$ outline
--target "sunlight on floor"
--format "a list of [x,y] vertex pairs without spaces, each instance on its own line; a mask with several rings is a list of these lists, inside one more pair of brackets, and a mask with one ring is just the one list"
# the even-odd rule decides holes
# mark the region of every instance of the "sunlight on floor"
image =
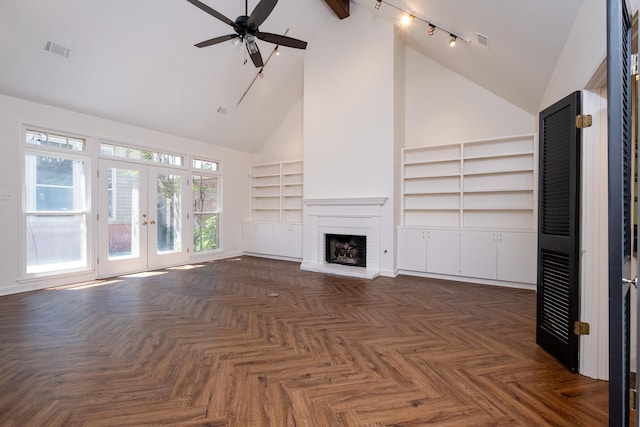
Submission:
[[123,280],[115,279],[113,280],[104,280],[79,283],[49,288],[45,289],[47,290],[79,290],[91,288],[104,286],[121,282]]
[[187,264],[189,265],[185,265],[168,268],[168,270],[187,270],[204,267],[204,264]]

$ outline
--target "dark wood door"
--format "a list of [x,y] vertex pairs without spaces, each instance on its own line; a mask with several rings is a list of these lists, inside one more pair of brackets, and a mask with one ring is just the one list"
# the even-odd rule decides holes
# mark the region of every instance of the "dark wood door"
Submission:
[[631,24],[629,11],[624,0],[607,0],[607,34],[608,150],[608,186],[609,204],[608,209],[609,223],[608,227],[609,239],[609,398],[610,426],[622,426],[629,424],[630,328],[630,286],[622,280],[629,277],[632,245],[631,222],[631,135],[632,117],[630,60],[631,56]]
[[569,369],[575,372],[578,368],[579,343],[574,331],[574,324],[579,318],[579,258],[580,132],[576,125],[576,118],[581,110],[581,92],[575,92],[539,113],[540,125],[538,255],[537,326],[536,335],[537,343],[555,357]]

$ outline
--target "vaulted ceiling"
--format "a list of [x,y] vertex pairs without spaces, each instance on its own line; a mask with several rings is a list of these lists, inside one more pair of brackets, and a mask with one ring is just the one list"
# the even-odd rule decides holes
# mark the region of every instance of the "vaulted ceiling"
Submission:
[[[76,0],[0,0],[0,93],[6,94],[245,151],[256,152],[303,94],[304,50],[282,48],[282,55],[270,59],[261,78],[243,50],[228,42],[200,49],[192,45],[207,39],[232,32],[228,26],[185,1],[123,0],[96,1]],[[390,0],[374,10],[376,0],[351,0],[351,8],[366,8],[395,24],[402,9],[469,39],[452,49],[447,45],[448,35],[440,31],[429,38],[425,23],[416,19],[404,32],[407,45],[534,115],[583,0],[538,0],[529,2],[509,0]],[[259,30],[288,35],[312,43],[319,32],[337,17],[324,0],[281,0]],[[245,1],[202,0],[207,4],[233,20],[244,13]],[[68,59],[46,52],[44,48],[48,40],[70,48]],[[263,57],[266,61],[275,45],[258,42]],[[488,37],[490,50],[478,45],[476,32]],[[249,12],[258,0],[249,0]],[[238,103],[251,85],[242,102]]]

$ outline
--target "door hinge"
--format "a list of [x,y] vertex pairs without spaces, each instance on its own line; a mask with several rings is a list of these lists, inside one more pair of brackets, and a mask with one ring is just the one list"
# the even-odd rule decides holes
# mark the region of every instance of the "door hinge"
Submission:
[[99,221],[99,213],[95,215],[97,216],[97,221]]
[[99,256],[97,259],[97,263],[99,266],[100,261]]
[[631,68],[630,73],[631,71],[631,76],[636,76],[639,74],[638,55],[637,53],[631,55]]
[[622,278],[622,283],[625,285],[633,285],[637,290],[638,286],[638,278],[636,277],[633,279]]
[[590,324],[585,322],[576,321],[575,323],[574,321],[574,334],[577,335],[589,335],[590,333]]
[[629,407],[633,410],[637,410],[637,404],[636,406],[637,398],[637,391],[635,388],[631,388],[629,394]]
[[578,129],[582,129],[587,128],[592,126],[592,115],[586,114],[582,114],[584,115],[580,115],[576,116],[576,126]]

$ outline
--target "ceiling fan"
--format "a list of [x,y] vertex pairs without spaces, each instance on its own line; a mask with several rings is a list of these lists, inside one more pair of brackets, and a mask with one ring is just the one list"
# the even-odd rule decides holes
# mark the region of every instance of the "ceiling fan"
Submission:
[[283,46],[301,49],[306,49],[307,43],[297,39],[277,34],[262,32],[259,31],[259,26],[263,23],[273,10],[276,5],[278,0],[260,0],[250,15],[248,13],[248,0],[245,0],[245,14],[238,17],[234,22],[209,6],[197,0],[186,0],[189,2],[219,20],[231,26],[236,33],[217,37],[199,43],[194,46],[201,48],[213,45],[238,38],[245,44],[247,51],[255,67],[264,67],[263,60],[256,42],[256,39]]

